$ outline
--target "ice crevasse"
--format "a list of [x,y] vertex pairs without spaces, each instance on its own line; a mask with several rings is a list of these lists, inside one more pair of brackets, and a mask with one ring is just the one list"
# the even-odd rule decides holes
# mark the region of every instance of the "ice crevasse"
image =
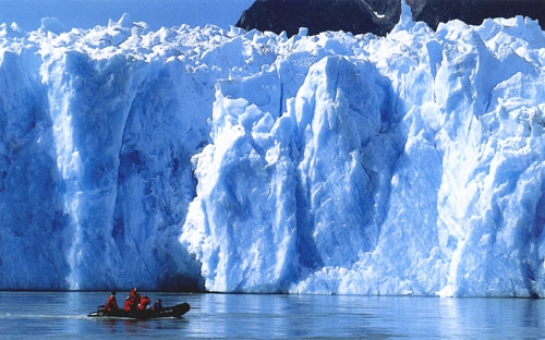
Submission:
[[545,296],[544,247],[545,202],[544,161],[545,35],[537,23],[523,18],[487,20],[478,27],[455,21],[440,25],[436,32],[405,17],[386,38],[334,31],[308,37],[303,29],[292,38],[267,32],[183,26],[153,31],[125,16],[118,22],[88,30],[56,31],[54,23],[45,21],[39,30],[25,33],[14,26],[0,26],[0,289],[105,289],[137,286],[149,289],[201,289],[224,292],[263,292],[469,296]]

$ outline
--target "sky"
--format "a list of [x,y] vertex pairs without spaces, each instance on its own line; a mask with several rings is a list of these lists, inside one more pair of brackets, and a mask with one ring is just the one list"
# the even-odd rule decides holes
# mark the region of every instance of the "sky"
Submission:
[[167,27],[178,26],[182,24],[188,24],[192,26],[203,26],[208,23],[225,28],[235,24],[244,10],[251,6],[254,0],[0,0],[0,23],[5,23],[9,25],[14,22],[22,29],[26,31],[34,30],[40,27],[41,19],[45,17],[56,17],[66,28],[91,28],[97,25],[107,25],[110,18],[117,21],[124,13],[128,13],[133,21],[145,21],[151,29],[157,29],[163,26]]

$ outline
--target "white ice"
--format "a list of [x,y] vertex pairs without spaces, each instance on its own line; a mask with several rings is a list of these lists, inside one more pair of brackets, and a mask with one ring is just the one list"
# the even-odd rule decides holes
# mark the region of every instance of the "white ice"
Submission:
[[308,37],[304,28],[294,37],[232,28],[180,26],[155,30],[126,16],[105,26],[64,31],[57,20],[44,20],[40,29],[28,32],[12,24],[0,26],[0,289],[105,289],[138,286],[150,289],[187,289],[203,287],[208,291],[361,294],[405,294],[453,296],[545,296],[545,203],[544,162],[545,36],[537,23],[523,18],[487,20],[479,27],[456,21],[440,25],[436,32],[404,15],[400,24],[385,38],[331,31]]

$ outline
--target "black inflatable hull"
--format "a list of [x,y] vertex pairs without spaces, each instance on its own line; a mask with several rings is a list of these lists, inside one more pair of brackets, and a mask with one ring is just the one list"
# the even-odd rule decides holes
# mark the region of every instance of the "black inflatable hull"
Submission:
[[126,318],[141,319],[164,318],[179,318],[181,317],[190,310],[190,306],[187,302],[170,307],[164,308],[161,312],[157,312],[150,310],[139,311],[131,312],[127,312],[123,310],[118,310],[111,312],[106,312],[103,307],[104,306],[99,306],[99,309],[95,312],[88,314],[89,317],[109,317]]

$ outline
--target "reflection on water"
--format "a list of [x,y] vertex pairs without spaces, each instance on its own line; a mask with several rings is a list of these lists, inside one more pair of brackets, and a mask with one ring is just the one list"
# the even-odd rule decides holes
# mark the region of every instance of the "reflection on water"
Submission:
[[187,301],[193,308],[183,319],[136,320],[105,318],[90,318],[85,316],[106,300],[108,293],[50,293],[0,292],[0,337],[9,339],[50,338],[96,339],[102,336],[111,339],[140,338],[180,338],[312,338],[316,337],[335,338],[436,338],[440,339],[481,338],[495,339],[516,338],[540,338],[544,335],[545,300],[515,299],[469,299],[402,297],[383,297],[320,295],[266,295],[149,293],[153,298],[161,297],[165,306]]
[[444,335],[451,336],[462,336],[474,333],[486,335],[489,334],[494,335],[498,338],[520,338],[524,336],[531,338],[542,338],[545,325],[544,321],[545,313],[545,301],[541,300],[523,299],[471,299],[439,299],[442,314],[440,318],[442,325],[441,329],[449,332]]

